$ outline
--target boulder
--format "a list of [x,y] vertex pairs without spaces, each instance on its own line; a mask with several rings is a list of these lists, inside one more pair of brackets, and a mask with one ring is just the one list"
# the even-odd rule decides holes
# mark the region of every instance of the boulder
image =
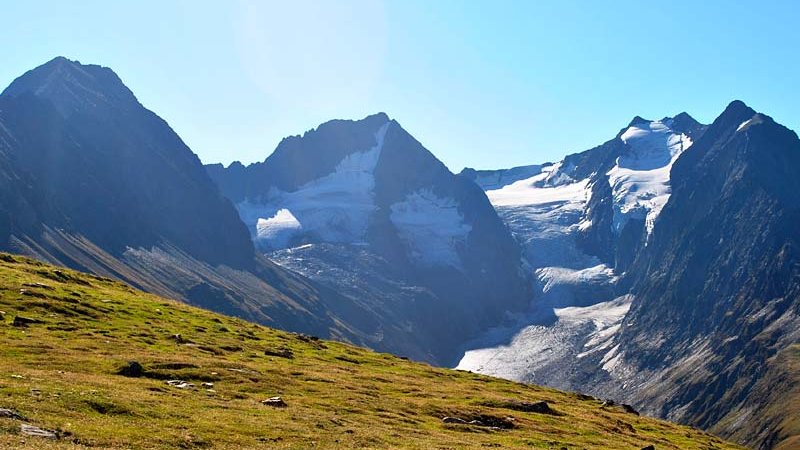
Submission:
[[136,361],[129,361],[126,365],[119,369],[118,374],[123,376],[136,378],[140,377],[144,375],[144,370],[142,365]]
[[42,429],[31,425],[25,424],[21,424],[20,430],[22,434],[29,436],[39,437],[53,440],[58,439],[58,435],[53,431]]
[[280,408],[287,407],[287,405],[284,401],[280,396],[276,396],[262,401],[261,403],[267,406],[275,407]]
[[26,317],[17,315],[14,319],[11,326],[18,327],[27,327],[33,324],[39,324],[44,323],[40,320]]
[[165,382],[170,386],[175,387],[181,389],[190,389],[195,387],[196,386],[192,383],[181,380],[169,380]]
[[0,409],[0,418],[7,418],[15,420],[26,420],[26,418],[16,411],[11,409],[1,408]]
[[632,414],[639,415],[639,412],[632,406],[628,404],[621,404],[622,409],[626,412]]
[[451,417],[447,416],[442,419],[443,423],[458,424],[467,424],[470,423],[462,419],[455,417]]
[[272,356],[284,358],[289,359],[293,359],[293,354],[292,350],[284,347],[273,349],[269,348],[264,351],[265,356]]
[[509,406],[510,408],[518,411],[527,412],[531,412],[543,414],[555,414],[555,411],[551,408],[547,402],[543,401],[538,401],[536,402],[512,402]]

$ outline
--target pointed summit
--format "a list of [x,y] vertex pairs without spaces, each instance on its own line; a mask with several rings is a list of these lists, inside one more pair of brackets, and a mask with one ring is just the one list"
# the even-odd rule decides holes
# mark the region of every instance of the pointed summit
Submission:
[[743,122],[749,119],[755,115],[757,112],[740,100],[733,100],[726,108],[723,112],[714,122],[714,126],[718,126],[723,125],[727,127],[734,125],[737,127]]
[[73,61],[61,56],[27,72],[15,80],[1,94],[16,97],[28,94],[51,101],[59,112],[66,117],[80,111],[100,109],[114,106],[123,108],[139,104],[134,95],[111,69],[96,65],[84,65],[77,61]]
[[632,119],[628,125],[628,127],[640,125],[650,123],[652,121],[642,118],[643,117],[637,115]]

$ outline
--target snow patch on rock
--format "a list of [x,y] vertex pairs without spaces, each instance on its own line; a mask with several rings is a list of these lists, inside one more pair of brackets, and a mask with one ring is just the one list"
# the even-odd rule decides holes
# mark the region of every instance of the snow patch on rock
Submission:
[[[261,247],[273,250],[284,248],[290,243],[288,237],[296,235],[300,231],[314,239],[326,242],[355,243],[363,240],[371,214],[376,210],[374,199],[374,170],[380,157],[385,135],[391,122],[387,122],[375,133],[376,145],[365,151],[351,153],[341,160],[333,172],[323,177],[310,181],[291,193],[272,188],[266,197],[255,201],[247,199],[237,205],[240,216],[249,227],[256,243]],[[294,220],[289,220],[287,214],[279,211],[287,211]]]
[[658,215],[667,201],[671,192],[669,181],[671,167],[681,153],[691,146],[692,142],[688,136],[674,133],[670,127],[672,121],[640,122],[629,127],[619,138],[627,145],[626,151],[617,158],[616,165],[607,172],[614,202],[613,229],[615,233],[620,234],[630,219],[644,220],[648,236],[652,231],[653,226]]
[[760,114],[755,114],[753,117],[741,123],[737,128],[736,132],[746,131],[749,127],[763,123],[763,119]]
[[[538,174],[526,179],[521,180],[496,190],[491,190],[486,192],[491,202],[495,207],[512,206],[537,205],[558,202],[585,203],[588,199],[589,192],[587,188],[588,180],[576,182],[563,173],[558,172],[560,163],[544,169]],[[560,174],[553,177],[554,173]]]
[[461,261],[457,250],[465,245],[467,236],[472,229],[471,225],[464,222],[464,218],[458,209],[458,204],[453,198],[440,198],[429,189],[422,189],[409,194],[404,201],[396,203],[391,206],[390,219],[397,229],[400,237],[408,246],[410,259],[425,266],[449,266],[457,268],[461,268]]

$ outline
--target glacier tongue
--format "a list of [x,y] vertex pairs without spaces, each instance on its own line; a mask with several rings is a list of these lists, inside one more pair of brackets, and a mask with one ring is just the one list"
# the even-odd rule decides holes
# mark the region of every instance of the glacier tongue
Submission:
[[466,345],[464,355],[456,368],[479,372],[521,381],[553,385],[559,382],[558,372],[573,366],[573,359],[580,355],[602,350],[610,341],[629,304],[627,299],[614,299],[613,286],[617,279],[612,269],[579,248],[577,238],[583,224],[584,212],[591,195],[590,179],[575,181],[562,170],[562,163],[543,167],[541,173],[498,189],[487,191],[487,195],[500,215],[523,246],[523,256],[533,269],[536,282],[535,296],[530,312],[510,318],[507,324],[489,330]]

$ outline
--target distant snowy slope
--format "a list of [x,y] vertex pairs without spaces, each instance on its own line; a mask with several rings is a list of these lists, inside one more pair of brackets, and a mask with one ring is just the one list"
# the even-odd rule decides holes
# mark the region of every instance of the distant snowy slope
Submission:
[[490,170],[477,170],[470,168],[464,168],[459,175],[471,180],[485,190],[494,190],[523,179],[529,178],[541,172],[544,165],[529,165],[527,166],[521,166],[508,169]]

